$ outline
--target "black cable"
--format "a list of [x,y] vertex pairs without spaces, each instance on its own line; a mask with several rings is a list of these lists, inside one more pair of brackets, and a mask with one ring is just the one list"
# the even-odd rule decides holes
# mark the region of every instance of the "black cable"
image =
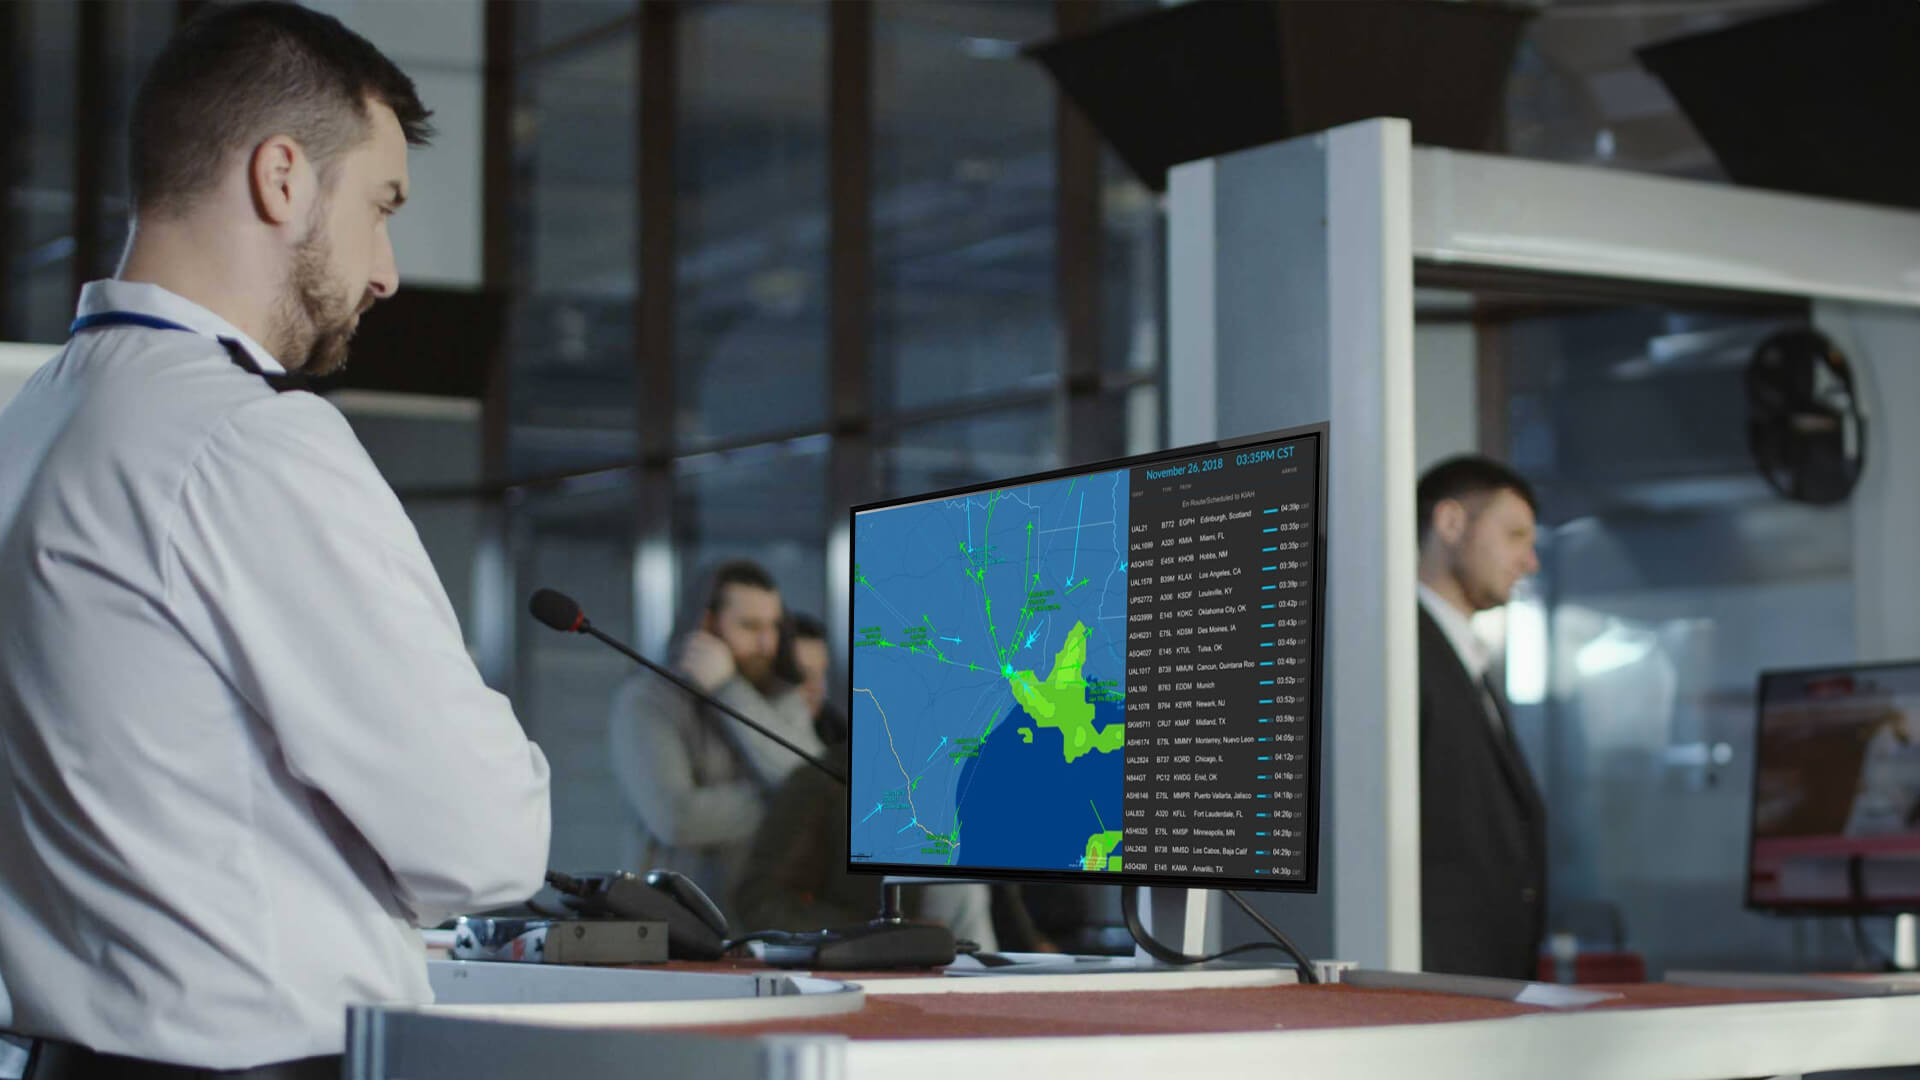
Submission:
[[1851,917],[1851,921],[1856,965],[1883,971],[1896,970],[1896,965],[1871,942],[1858,909],[1864,905],[1865,899],[1864,877],[1864,856],[1855,854],[1848,858],[1847,872],[1849,888],[1849,901],[1856,909]]
[[[1122,911],[1128,930],[1143,951],[1156,960],[1169,965],[1184,966],[1205,963],[1261,949],[1279,949],[1286,952],[1296,965],[1301,983],[1312,984],[1319,981],[1313,966],[1297,948],[1268,921],[1254,913],[1255,919],[1276,938],[1274,942],[1254,942],[1229,948],[1213,954],[1197,956],[1180,952],[1154,939],[1140,920],[1138,910],[1139,886],[1128,886],[1122,889]],[[1250,907],[1230,889],[1226,894],[1252,915]]]
[[1259,913],[1241,896],[1235,890],[1223,890],[1227,896],[1261,927],[1293,958],[1303,974],[1304,981],[1317,984],[1318,980],[1314,967],[1299,948],[1271,922]]

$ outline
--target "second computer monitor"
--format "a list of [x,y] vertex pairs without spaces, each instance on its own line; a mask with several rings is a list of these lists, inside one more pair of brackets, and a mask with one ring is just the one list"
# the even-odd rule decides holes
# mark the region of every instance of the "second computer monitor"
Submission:
[[1325,425],[858,507],[852,511],[849,869],[866,872],[1310,891],[1316,887],[1320,683],[1324,582]]
[[1760,676],[1747,897],[1750,907],[1780,911],[1840,913],[1920,911],[1920,660],[1900,663],[1767,672]]

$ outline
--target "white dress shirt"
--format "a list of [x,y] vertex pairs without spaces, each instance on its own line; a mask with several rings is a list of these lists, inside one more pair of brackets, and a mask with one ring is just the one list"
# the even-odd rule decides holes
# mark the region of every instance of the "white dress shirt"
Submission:
[[1462,612],[1433,589],[1421,582],[1418,586],[1420,603],[1444,634],[1470,676],[1476,683],[1483,679],[1492,661],[1491,650],[1473,629],[1470,616]]
[[1472,680],[1480,689],[1486,714],[1493,729],[1504,738],[1508,732],[1508,724],[1492,694],[1486,677],[1493,660],[1492,650],[1474,630],[1471,619],[1425,583],[1419,583],[1419,603],[1440,628]]
[[265,350],[213,313],[156,286],[104,280],[85,287],[79,312],[128,311],[166,318],[195,332],[116,326],[83,331],[37,373],[0,415],[0,973],[12,998],[11,1028],[119,1054],[227,1069],[342,1050],[348,1004],[431,1001],[417,925],[530,896],[543,880],[550,830],[548,764],[468,658],[453,610],[402,507],[337,411],[314,394],[275,391],[234,363],[216,338],[235,339],[268,374],[284,371]]

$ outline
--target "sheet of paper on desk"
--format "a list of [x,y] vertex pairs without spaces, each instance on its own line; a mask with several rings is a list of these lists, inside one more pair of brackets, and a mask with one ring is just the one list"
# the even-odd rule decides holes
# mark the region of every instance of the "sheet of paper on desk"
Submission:
[[1620,993],[1584,990],[1571,986],[1549,983],[1529,982],[1517,997],[1513,999],[1516,1003],[1559,1008],[1576,1008],[1624,996]]

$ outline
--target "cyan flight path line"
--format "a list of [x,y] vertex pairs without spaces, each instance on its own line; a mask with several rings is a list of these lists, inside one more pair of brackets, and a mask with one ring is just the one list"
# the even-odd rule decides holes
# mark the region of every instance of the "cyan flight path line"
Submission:
[[[986,587],[985,566],[974,567],[970,560],[966,576],[974,579],[981,596],[985,627],[991,640],[990,649],[999,649],[999,644],[992,609],[992,598]],[[984,665],[951,659],[936,648],[907,650],[944,664],[974,671],[998,672],[1003,675],[1011,675],[1011,656],[997,664],[991,663]],[[1043,637],[1046,626],[1029,626],[1033,613],[1023,608],[1008,650],[1016,652],[1033,648]],[[1086,583],[1077,581],[1078,541],[1084,530],[1084,505],[1086,492],[1082,490],[1076,503],[1072,562],[1065,586],[1067,594]],[[1039,508],[1018,497],[1016,490],[989,492],[986,502],[988,514],[982,540],[984,546],[990,539],[995,506],[1001,499],[1009,499],[1037,512]],[[1126,570],[1128,563],[1119,547],[1119,532],[1114,532],[1114,547],[1119,558],[1106,577],[1098,607],[1104,617],[1104,607],[1113,574]],[[905,616],[863,575],[858,575],[857,584],[864,587],[897,618],[906,623]],[[963,551],[972,554],[970,519],[972,497],[961,500],[967,524]],[[1114,503],[1114,520],[1118,519],[1117,493],[1122,474],[1116,473],[1113,478],[1111,496]],[[1032,562],[1032,522],[1027,522],[1025,562]],[[1110,657],[1120,663],[1111,635],[1102,634]],[[954,644],[965,644],[961,637],[935,634],[933,639]],[[1023,577],[1031,572],[1031,566],[1023,569]]]
[[1066,581],[1067,586],[1071,589],[1077,568],[1078,543],[1081,525],[1084,515],[1084,506],[1085,494],[1083,490],[1080,494],[1079,506],[1076,519],[1073,560]]

